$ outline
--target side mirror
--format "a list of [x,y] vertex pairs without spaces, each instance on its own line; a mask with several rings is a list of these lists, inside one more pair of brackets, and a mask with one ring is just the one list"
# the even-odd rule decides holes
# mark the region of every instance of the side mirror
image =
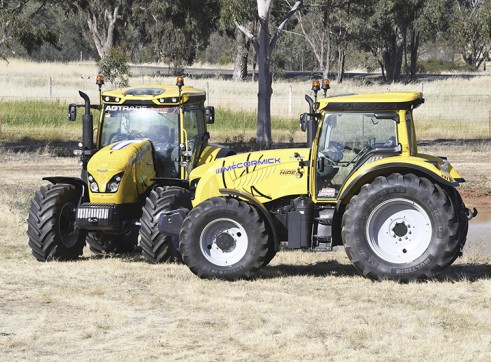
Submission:
[[302,132],[306,132],[307,128],[307,122],[308,114],[306,113],[304,113],[300,115],[300,128]]
[[69,104],[68,109],[68,120],[71,121],[75,121],[77,116],[77,113],[76,108],[77,108],[75,104]]
[[213,124],[215,121],[215,111],[213,106],[209,106],[205,107],[205,119],[207,124]]

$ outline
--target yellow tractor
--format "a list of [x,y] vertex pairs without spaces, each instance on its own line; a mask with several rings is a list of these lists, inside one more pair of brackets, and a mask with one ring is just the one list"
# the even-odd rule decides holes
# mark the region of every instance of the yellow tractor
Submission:
[[[99,85],[100,105],[91,105],[89,97],[81,91],[84,105],[70,104],[68,108],[69,121],[76,121],[77,107],[84,107],[83,122],[83,139],[75,153],[80,155],[81,178],[58,176],[43,178],[51,184],[42,186],[31,201],[28,220],[29,245],[35,258],[41,261],[56,259],[69,260],[79,258],[87,242],[92,251],[99,253],[132,251],[137,244],[139,236],[143,255],[147,261],[154,263],[180,258],[177,239],[158,232],[157,217],[161,212],[180,207],[191,207],[191,196],[186,186],[190,171],[198,166],[232,154],[230,150],[208,144],[209,136],[206,125],[214,122],[214,107],[205,106],[206,93],[202,90],[185,86],[183,77],[178,77],[176,85],[138,86],[101,92],[104,79],[100,75],[95,82]],[[100,111],[97,139],[94,143],[92,108]]]
[[461,254],[466,238],[469,220],[478,213],[466,208],[456,188],[464,180],[445,157],[435,157],[418,152],[413,115],[413,110],[424,102],[422,93],[411,92],[347,95],[317,99],[317,93],[321,88],[327,91],[330,83],[317,81],[312,85],[316,98],[306,97],[310,111],[301,116],[301,129],[307,132],[308,148],[259,151],[232,156],[195,168],[190,175],[190,190],[193,195],[193,208],[181,207],[162,214],[158,220],[161,232],[179,236],[182,258],[192,272],[203,278],[217,278],[231,280],[253,277],[259,269],[269,263],[281,246],[294,249],[328,249],[342,244],[358,272],[370,278],[406,281],[431,278],[446,268]]

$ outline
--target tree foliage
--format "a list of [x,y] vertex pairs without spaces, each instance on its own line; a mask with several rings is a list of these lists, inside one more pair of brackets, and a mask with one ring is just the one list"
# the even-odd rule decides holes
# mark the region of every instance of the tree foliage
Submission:
[[491,0],[460,0],[455,3],[453,14],[453,25],[450,29],[450,36],[456,45],[463,59],[467,65],[478,68],[489,55],[491,44]]
[[219,23],[220,5],[218,0],[183,0],[176,2],[155,0],[136,1],[132,11],[144,42],[151,44],[158,59],[172,64],[176,67],[192,64],[196,58],[198,50],[203,50],[207,45],[211,33],[217,29]]
[[103,59],[97,63],[100,73],[105,76],[106,80],[110,82],[116,87],[125,87],[129,86],[129,79],[130,73],[128,65],[129,60],[125,53],[120,49],[115,47],[111,47]]
[[51,25],[46,23],[46,19],[44,16],[51,6],[59,5],[62,2],[58,0],[48,1],[38,1],[22,0],[18,1],[3,0],[0,3],[0,56],[6,60],[8,56],[15,54],[15,46],[19,45],[25,49],[29,55],[44,43],[48,43],[56,45],[58,40],[58,35]]

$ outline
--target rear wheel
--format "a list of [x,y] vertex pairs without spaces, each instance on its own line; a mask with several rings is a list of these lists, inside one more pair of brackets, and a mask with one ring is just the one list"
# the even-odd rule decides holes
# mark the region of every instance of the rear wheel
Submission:
[[184,221],[180,236],[180,248],[184,261],[193,273],[202,278],[216,278],[228,280],[245,279],[251,279],[265,262],[268,249],[268,234],[263,220],[255,209],[245,202],[233,198],[215,197],[201,203],[190,212]]
[[76,210],[81,194],[73,185],[62,184],[42,186],[30,203],[28,221],[28,227],[29,245],[35,258],[41,261],[49,261],[54,259],[63,260],[73,260],[78,258],[82,254],[85,243],[86,232],[75,228]]
[[179,249],[179,238],[161,233],[158,228],[158,221],[159,215],[163,212],[174,210],[180,208],[192,208],[190,192],[186,189],[178,187],[156,187],[147,198],[143,211],[141,219],[140,242],[142,249],[142,253],[147,262],[155,264],[164,262],[181,260]]
[[458,216],[459,224],[458,234],[459,246],[459,253],[456,254],[455,258],[461,255],[467,239],[468,228],[469,224],[469,220],[466,212],[467,210],[460,194],[456,189],[452,187],[445,190],[451,200],[455,210],[456,215]]
[[363,186],[359,194],[352,198],[343,216],[342,227],[342,236],[347,254],[357,269],[364,275],[373,279],[391,279],[403,281],[431,278],[439,273],[454,261],[460,250],[458,231],[459,221],[451,201],[445,192],[437,185],[424,178],[419,178],[414,175],[393,174],[388,177],[378,177],[370,184]]

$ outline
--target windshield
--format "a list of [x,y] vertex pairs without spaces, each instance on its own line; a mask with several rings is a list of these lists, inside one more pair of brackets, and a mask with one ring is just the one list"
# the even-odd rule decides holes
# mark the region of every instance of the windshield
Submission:
[[179,170],[178,166],[179,154],[179,107],[150,107],[128,106],[119,106],[107,105],[104,109],[100,142],[100,148],[116,142],[125,140],[148,139],[152,142],[155,152],[156,171],[158,176],[165,177],[177,177]]
[[152,107],[116,106],[109,105],[105,107],[101,133],[101,147],[123,140],[143,139],[148,138],[155,144],[165,143],[174,143],[178,132],[179,116],[179,107]]

